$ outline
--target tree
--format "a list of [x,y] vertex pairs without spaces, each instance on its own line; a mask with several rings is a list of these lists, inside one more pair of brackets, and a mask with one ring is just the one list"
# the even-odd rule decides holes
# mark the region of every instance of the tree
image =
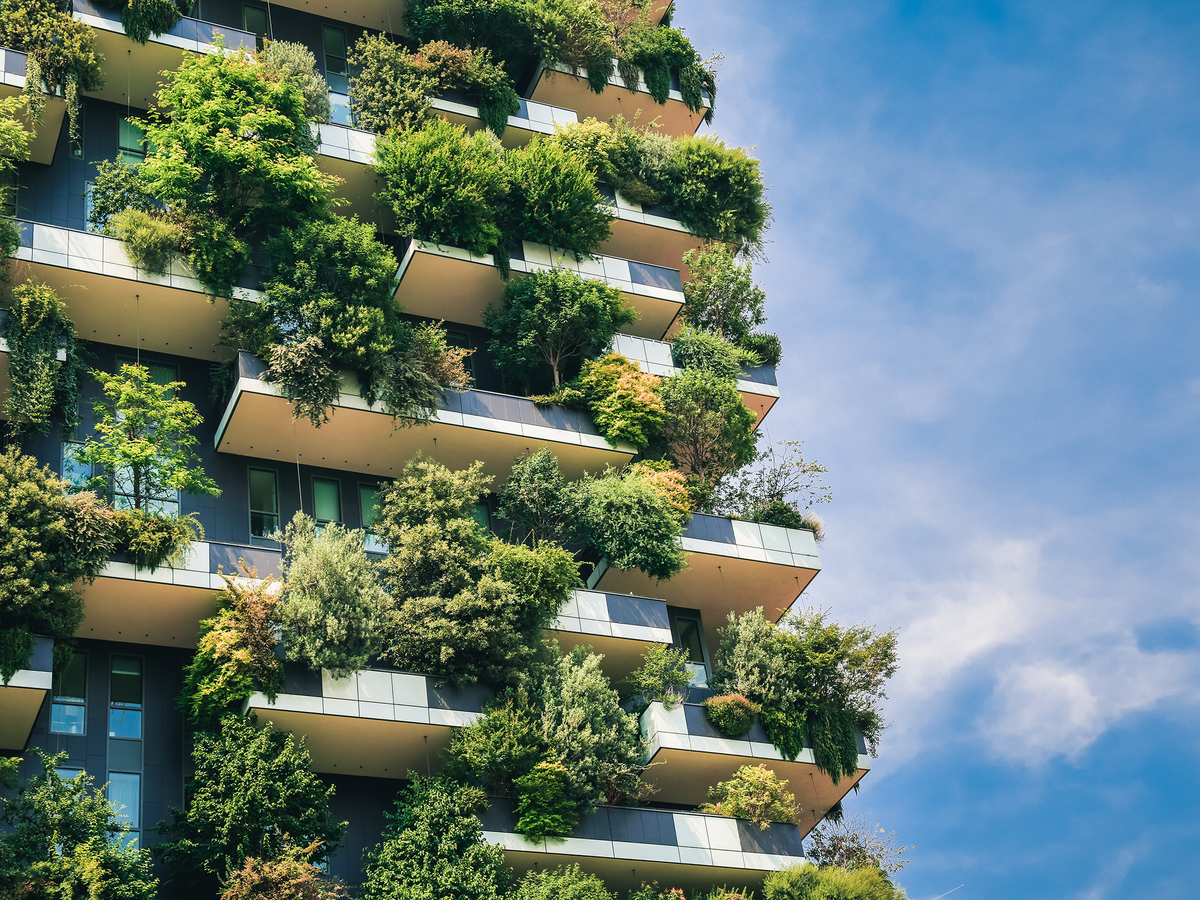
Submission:
[[682,570],[686,562],[686,554],[678,541],[689,514],[676,503],[677,499],[658,476],[662,474],[641,466],[632,466],[622,472],[607,470],[604,475],[587,477],[576,487],[582,496],[581,536],[599,551],[612,567],[624,570],[639,569],[656,579],[667,580]]
[[[65,752],[51,756],[36,748],[32,751],[40,761],[44,770],[14,796],[0,801],[4,811],[0,819],[9,831],[0,838],[0,887],[6,897],[55,898],[85,897],[89,900],[150,900],[157,896],[157,881],[151,874],[150,853],[129,839],[129,829],[102,791],[95,788],[89,775],[82,772],[70,780],[62,778],[55,769],[65,761]],[[10,781],[18,760],[0,760],[0,780]]]
[[735,245],[751,253],[761,252],[763,234],[770,222],[771,208],[764,195],[764,187],[758,161],[749,156],[742,148],[729,147],[712,133],[699,136],[685,136],[677,140],[670,173],[670,199],[682,224],[694,234],[710,240]]
[[281,617],[285,630],[284,642],[289,660],[301,660],[313,669],[328,669],[334,678],[346,677],[366,665],[383,647],[384,628],[392,611],[393,602],[380,583],[375,564],[368,558],[364,549],[365,531],[345,530],[333,523],[323,526],[319,534],[312,519],[299,511],[284,533],[284,581]]
[[803,864],[799,866],[769,873],[764,880],[762,892],[764,900],[825,900],[832,897],[841,900],[904,900],[906,894],[891,883],[883,871],[876,869],[847,869]]
[[756,766],[744,765],[738,768],[730,779],[708,789],[709,802],[700,807],[700,812],[746,819],[759,825],[763,831],[773,823],[796,824],[801,810],[793,793],[788,790],[788,782],[762,764]]
[[[17,116],[23,102],[19,97],[0,97],[0,184],[6,185],[0,189],[0,201],[6,209],[12,198],[13,188],[7,186],[8,179],[15,170],[15,162],[28,159],[28,145],[31,135]],[[15,224],[8,217],[0,217],[0,282],[8,282],[10,259],[17,251],[20,245],[20,234]]]
[[505,169],[511,185],[509,227],[513,235],[525,240],[549,245],[553,251],[571,252],[578,258],[592,254],[611,234],[611,217],[596,187],[595,174],[557,142],[535,135],[529,144],[508,151],[504,158]]
[[560,386],[563,367],[568,360],[596,356],[608,346],[618,329],[635,321],[638,315],[624,300],[619,290],[598,281],[585,280],[563,268],[535,272],[512,281],[506,286],[502,306],[485,309],[484,324],[494,333],[488,348],[507,379],[527,382],[543,363],[550,366],[555,390]]
[[281,855],[273,859],[247,858],[242,868],[233,873],[225,885],[220,900],[338,900],[347,896],[339,882],[322,877],[322,872],[309,861],[320,848],[320,841],[305,847],[294,846],[285,848]]
[[44,467],[39,469],[35,459],[11,447],[0,456],[0,624],[0,675],[5,683],[28,662],[37,634],[55,639],[55,662],[60,666],[69,661],[73,635],[84,619],[83,600],[75,588],[76,580],[92,581],[107,563],[115,545],[111,512],[90,491],[70,495],[68,485]]
[[620,440],[628,441],[640,450],[645,450],[660,433],[666,412],[659,394],[660,378],[642,370],[640,366],[619,353],[608,353],[599,359],[586,361],[579,376],[563,393],[576,387],[586,400],[598,429],[614,447]]
[[482,789],[465,786],[444,778],[424,778],[410,772],[410,784],[401,790],[380,844],[366,854],[365,881],[361,890],[362,900],[499,900],[506,894],[512,879],[500,846],[484,843],[477,812],[488,804]]
[[329,87],[316,67],[316,60],[311,50],[302,43],[272,40],[267,42],[257,56],[268,73],[277,74],[290,81],[300,89],[305,101],[304,113],[309,120],[318,123],[328,123],[330,115]]
[[690,684],[692,675],[688,654],[685,649],[656,644],[648,648],[643,655],[643,664],[627,676],[626,683],[635,695],[640,695],[646,703],[657,701],[662,703],[667,711],[673,710],[683,698],[685,691]]
[[739,344],[767,321],[764,310],[765,293],[753,280],[751,261],[738,262],[723,244],[707,245],[702,251],[690,250],[682,257],[692,276],[683,286],[685,302],[681,315],[683,323],[701,331],[721,336],[734,345]]
[[161,823],[156,831],[170,839],[157,848],[165,863],[171,889],[181,896],[213,897],[221,884],[241,867],[247,857],[274,859],[290,846],[307,846],[318,840],[324,842],[313,858],[317,863],[334,855],[346,830],[346,823],[335,823],[327,807],[335,791],[311,772],[311,761],[303,739],[258,726],[255,719],[229,714],[222,719],[219,735],[196,734],[192,752],[194,771],[188,782],[186,809],[172,808],[170,823]]
[[802,441],[779,441],[776,445],[782,449],[777,453],[774,445],[756,452],[750,468],[722,480],[714,493],[713,506],[719,513],[763,521],[773,505],[782,505],[794,511],[799,519],[816,504],[829,502],[832,498],[830,487],[823,482],[828,469],[817,461],[804,459]]
[[452,471],[431,458],[419,454],[406,462],[401,474],[381,491],[374,529],[388,545],[400,545],[403,529],[427,523],[439,525],[470,517],[476,504],[491,485],[492,477],[483,474],[483,463],[477,462],[462,470]]
[[546,540],[565,542],[573,536],[579,519],[578,494],[562,475],[556,458],[547,447],[543,447],[531,455],[515,458],[509,479],[500,487],[498,515],[514,524],[518,530],[518,535],[534,543]]
[[818,866],[851,869],[879,869],[891,876],[897,873],[910,861],[902,858],[903,854],[915,847],[898,845],[897,832],[887,832],[879,825],[869,825],[866,819],[862,815],[831,821],[828,816],[808,835],[805,857]]

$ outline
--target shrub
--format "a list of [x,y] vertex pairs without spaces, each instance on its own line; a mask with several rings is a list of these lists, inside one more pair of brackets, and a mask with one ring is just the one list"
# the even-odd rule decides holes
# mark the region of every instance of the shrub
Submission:
[[626,683],[635,695],[640,695],[646,703],[658,701],[669,711],[674,709],[682,699],[687,688],[691,682],[691,672],[687,650],[654,644],[643,653],[643,663],[627,677]]
[[609,469],[603,476],[586,478],[580,485],[585,504],[582,525],[586,540],[600,552],[612,567],[623,570],[639,569],[654,578],[665,580],[682,571],[687,556],[678,542],[687,518],[655,479],[640,469],[631,467],[622,474]]
[[0,454],[0,623],[0,675],[5,683],[28,662],[36,635],[50,636],[56,641],[55,660],[62,666],[69,660],[72,637],[84,618],[83,601],[73,586],[77,580],[93,581],[107,562],[114,547],[110,514],[90,492],[69,496],[67,484],[13,447]]
[[[10,385],[4,408],[13,437],[48,433],[53,417],[62,416],[64,433],[71,431],[78,422],[78,400],[85,370],[82,345],[76,340],[74,325],[66,312],[66,307],[51,287],[33,281],[14,286],[4,336],[8,344]],[[61,364],[56,357],[60,349],[65,351],[65,359]]]
[[419,455],[406,462],[401,474],[381,491],[374,528],[389,545],[398,546],[403,539],[403,529],[424,524],[443,525],[452,521],[470,518],[475,505],[491,484],[492,478],[483,474],[483,464],[477,462],[463,470],[451,470],[430,458]]
[[313,334],[298,341],[268,347],[265,354],[267,366],[263,378],[278,389],[293,406],[293,419],[305,418],[316,428],[330,421],[332,408],[339,402],[341,388],[341,372],[329,361],[323,340]]
[[114,511],[113,520],[116,550],[127,554],[135,566],[152,572],[164,564],[181,565],[192,541],[203,540],[203,530],[195,513],[184,516],[156,514],[137,509],[122,509]]
[[559,387],[564,367],[570,360],[595,356],[608,346],[618,329],[635,321],[638,316],[624,300],[619,290],[599,281],[586,280],[564,269],[550,269],[536,272],[511,280],[505,288],[501,307],[489,306],[482,319],[493,335],[488,347],[506,380],[528,383],[545,364],[550,367],[555,389]]
[[86,897],[90,900],[150,900],[157,896],[157,880],[152,876],[150,852],[140,847],[102,790],[96,789],[90,776],[82,771],[73,779],[63,779],[55,769],[66,761],[66,752],[50,755],[35,747],[31,753],[39,758],[44,770],[16,794],[0,801],[6,833],[0,838],[0,882],[12,897]]
[[758,364],[775,368],[779,366],[782,358],[782,344],[778,335],[771,333],[751,333],[741,339],[738,345],[741,349],[756,356],[759,360]]
[[898,873],[909,862],[901,856],[914,847],[898,845],[896,832],[886,832],[878,825],[873,826],[860,816],[834,821],[829,813],[806,838],[805,857],[817,866],[851,869],[878,869],[890,875]]
[[740,738],[748,732],[761,711],[761,707],[740,694],[733,693],[707,698],[704,702],[705,711],[710,722],[724,735],[731,738]]
[[271,860],[247,858],[242,868],[233,873],[225,885],[220,900],[337,900],[346,896],[338,881],[325,879],[321,870],[309,861],[320,848],[320,841],[305,847],[294,846],[285,848],[279,856]]
[[685,369],[694,369],[707,372],[721,379],[734,379],[745,369],[759,364],[759,359],[752,354],[734,345],[718,334],[700,331],[686,324],[672,342],[672,354],[677,364]]
[[477,812],[487,805],[486,795],[478,788],[464,786],[444,778],[424,778],[410,772],[410,784],[399,792],[395,814],[390,814],[380,844],[366,853],[365,880],[360,893],[362,900],[498,900],[505,895],[511,882],[511,871],[505,866],[502,848],[484,842]]
[[99,6],[121,12],[121,23],[127,37],[140,44],[145,44],[151,35],[161,35],[173,28],[190,8],[190,4],[179,0],[99,0]]
[[574,384],[585,398],[598,430],[614,446],[621,440],[627,441],[643,451],[658,433],[663,425],[665,410],[658,392],[659,378],[641,370],[639,366],[619,353],[609,353],[599,359],[585,362],[580,375]]
[[257,57],[268,74],[278,75],[294,84],[300,91],[304,99],[304,114],[310,121],[321,123],[328,122],[330,116],[329,87],[317,69],[315,57],[308,47],[299,43],[284,41],[268,41]]
[[617,895],[607,890],[602,880],[594,875],[584,873],[577,864],[546,870],[529,870],[520,882],[514,895],[514,900],[617,900]]
[[180,226],[161,215],[134,208],[127,208],[107,217],[104,232],[122,241],[130,261],[150,274],[162,275],[167,273],[174,258],[180,253],[184,240],[184,232]]
[[763,234],[769,222],[771,207],[766,201],[758,162],[740,148],[727,146],[717,137],[708,135],[678,138],[670,184],[662,186],[685,227],[699,237],[741,246],[751,250],[761,247]]
[[668,100],[670,89],[670,73],[673,68],[679,71],[681,91],[685,104],[695,113],[703,107],[702,87],[712,87],[715,82],[711,74],[702,68],[700,57],[686,37],[678,29],[654,26],[647,22],[631,29],[620,46],[621,61],[618,66],[630,91],[638,87],[636,67],[641,68],[647,88],[657,103],[663,104]]
[[457,391],[464,391],[469,388],[472,380],[465,361],[475,350],[449,345],[447,331],[438,323],[423,323],[411,330],[408,352],[416,364],[438,385]]
[[904,900],[904,892],[892,885],[883,871],[868,869],[849,870],[833,867],[818,867],[807,864],[769,873],[763,883],[763,900],[825,900],[830,897],[848,900]]
[[284,531],[284,583],[280,613],[285,630],[285,645],[289,659],[302,661],[313,669],[327,669],[335,679],[345,677],[361,668],[383,648],[384,627],[392,611],[391,599],[380,584],[376,569],[364,550],[365,531],[345,530],[335,524],[326,524],[318,534],[313,520],[299,511]]
[[562,148],[557,142],[535,135],[527,145],[508,151],[504,157],[504,167],[510,183],[509,214],[512,233],[525,240],[549,245],[553,249],[574,254],[576,258],[591,255],[611,234],[611,215],[604,206],[596,187],[594,174],[577,158]]
[[436,117],[414,130],[391,129],[377,144],[376,169],[386,182],[378,197],[391,204],[397,218],[397,233],[420,240],[461,247],[478,256],[495,251],[502,243],[499,214],[508,192],[498,140],[488,130],[468,134],[463,128]]
[[579,815],[577,806],[567,794],[568,771],[560,762],[544,760],[535,765],[530,771],[513,780],[518,792],[516,832],[524,834],[529,841],[539,841],[547,837],[562,837],[570,834],[578,823]]
[[310,771],[311,761],[303,739],[258,726],[255,719],[230,714],[221,719],[220,732],[214,736],[196,734],[192,751],[194,771],[188,782],[186,809],[172,808],[170,822],[161,823],[156,830],[168,840],[158,846],[174,895],[213,897],[221,884],[242,866],[246,858],[273,859],[290,846],[306,846],[323,841],[313,858],[318,863],[334,855],[346,830],[346,823],[335,823],[327,808],[334,791]]
[[485,715],[468,726],[452,731],[446,774],[458,780],[479,783],[492,794],[504,796],[512,792],[515,780],[526,774],[552,754],[553,747],[542,733],[540,711],[533,705],[525,687],[507,691],[485,708]]
[[279,582],[271,578],[259,580],[255,571],[242,566],[240,577],[222,574],[226,588],[217,595],[219,610],[216,615],[200,622],[200,635],[197,652],[184,670],[184,685],[178,705],[198,728],[213,729],[222,714],[257,690],[262,691],[272,702],[284,684],[283,666],[276,653],[278,630],[281,624]]
[[404,20],[409,36],[422,43],[435,40],[444,41],[459,47],[486,47],[513,78],[520,75],[530,57],[535,53],[535,42],[531,25],[532,5],[511,0],[413,0],[407,4]]
[[729,780],[709,789],[710,802],[701,806],[701,812],[746,819],[759,825],[763,831],[773,823],[797,824],[800,811],[794,795],[786,789],[789,783],[761,764],[756,766],[742,765]]
[[[31,135],[20,118],[24,98],[12,96],[0,98],[0,173],[0,202],[5,210],[15,205],[17,188],[15,184],[16,162],[28,159]],[[7,283],[10,279],[11,258],[16,254],[21,244],[21,234],[14,221],[6,216],[0,216],[0,283]]]

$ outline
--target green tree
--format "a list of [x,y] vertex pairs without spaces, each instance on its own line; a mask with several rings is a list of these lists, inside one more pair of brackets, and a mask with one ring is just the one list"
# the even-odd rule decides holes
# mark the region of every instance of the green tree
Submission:
[[335,678],[342,678],[366,666],[369,660],[383,649],[384,627],[393,608],[391,599],[380,583],[375,564],[368,558],[364,549],[365,531],[345,530],[335,524],[324,525],[318,534],[314,521],[299,511],[284,533],[284,582],[281,612],[288,658],[303,661],[313,669],[328,669]]
[[643,663],[627,677],[626,683],[633,694],[642,696],[645,702],[661,702],[666,710],[673,710],[683,698],[684,692],[691,682],[691,671],[688,653],[685,649],[656,644],[648,648],[643,654]]
[[[89,775],[82,772],[71,779],[63,779],[54,768],[65,761],[65,752],[53,756],[34,748],[44,770],[16,794],[0,801],[4,813],[0,817],[9,832],[0,838],[0,888],[6,897],[55,898],[85,897],[89,900],[150,900],[157,896],[157,881],[151,874],[150,853],[129,839],[129,830],[102,791],[95,788]],[[10,775],[15,766],[0,766],[0,776]]]
[[686,323],[670,344],[675,363],[685,369],[696,369],[708,372],[722,379],[735,379],[744,369],[760,365],[759,357],[731,343],[719,334],[699,330]]
[[140,165],[131,165],[118,157],[113,160],[101,160],[96,165],[96,172],[89,195],[91,201],[87,219],[89,229],[115,237],[115,229],[109,229],[109,221],[128,209],[148,213],[157,210],[157,201],[151,193],[141,173]]
[[477,462],[463,470],[451,470],[431,458],[420,455],[407,461],[400,475],[381,491],[374,528],[387,543],[397,545],[401,542],[403,529],[428,523],[439,525],[470,517],[477,502],[490,486],[493,478],[483,474],[483,463]]
[[[0,201],[6,209],[11,201],[15,199],[12,195],[14,189],[7,184],[16,168],[15,163],[28,158],[28,145],[31,134],[17,117],[24,101],[18,97],[0,97],[0,185]],[[10,259],[17,251],[20,245],[20,233],[10,218],[0,216],[0,282],[8,282],[9,276]]]
[[300,89],[305,101],[304,113],[311,122],[328,123],[330,116],[329,87],[317,68],[315,58],[311,50],[302,43],[272,40],[267,42],[257,57],[269,74],[277,74],[293,83]]
[[806,839],[805,856],[817,866],[853,869],[878,869],[890,876],[897,874],[910,861],[903,858],[903,854],[915,847],[899,845],[896,832],[886,832],[879,824],[871,825],[861,815],[833,820],[828,814]]
[[366,854],[365,881],[361,890],[362,900],[498,900],[506,895],[512,879],[500,846],[484,843],[477,812],[487,805],[487,797],[480,788],[465,786],[444,778],[424,778],[410,772],[410,784],[400,792],[394,813],[390,815],[380,844]]
[[847,869],[804,864],[770,873],[765,878],[762,890],[764,900],[865,900],[904,900],[905,893],[891,883],[883,871],[876,869]]
[[596,876],[583,872],[578,865],[572,865],[543,870],[534,869],[527,872],[517,887],[514,900],[617,900],[617,895],[607,890],[603,881]]
[[222,718],[219,735],[196,734],[192,749],[194,772],[188,781],[186,809],[171,808],[171,822],[160,824],[157,831],[169,839],[157,848],[165,863],[170,890],[181,896],[211,897],[218,893],[219,885],[241,868],[246,858],[274,859],[289,846],[307,846],[318,840],[324,842],[313,858],[315,862],[326,860],[336,852],[347,826],[334,821],[327,807],[335,789],[322,783],[310,770],[311,762],[303,738],[296,740],[289,734],[259,727],[255,719],[231,714]]
[[730,779],[710,788],[708,793],[709,801],[700,807],[700,812],[745,819],[759,825],[763,831],[773,823],[796,824],[801,810],[793,793],[788,790],[788,782],[762,764],[756,766],[744,765],[738,768]]
[[770,221],[771,208],[766,199],[758,160],[752,158],[742,148],[730,147],[713,134],[692,137],[686,136],[678,139],[666,183],[662,186],[683,225],[699,237],[740,247],[751,253],[761,251],[763,235]]
[[509,479],[500,487],[498,515],[514,524],[518,530],[518,534],[535,543],[546,540],[564,543],[575,534],[580,514],[578,493],[566,480],[560,471],[557,459],[548,448],[543,447],[533,454],[516,458],[513,462]]
[[529,144],[508,151],[504,157],[505,168],[511,187],[509,215],[511,234],[525,240],[549,245],[553,250],[572,253],[577,258],[593,254],[610,235],[612,217],[596,188],[595,174],[580,160],[555,141],[535,135]]
[[686,554],[678,540],[689,515],[678,506],[653,473],[640,466],[633,466],[622,472],[609,469],[604,475],[586,477],[577,488],[582,494],[582,534],[585,540],[599,551],[612,567],[623,570],[639,569],[656,579],[667,580],[682,570],[686,563]]
[[[756,452],[752,465],[732,476],[722,480],[714,495],[713,506],[722,513],[760,521],[782,519],[786,514],[780,508],[790,509],[798,523],[792,527],[811,527],[805,517],[813,505],[829,502],[832,498],[830,487],[823,481],[828,469],[817,461],[804,459],[802,441],[780,441],[775,445]],[[784,520],[773,523],[784,525]]]
[[609,345],[618,329],[635,321],[638,315],[624,300],[619,290],[598,281],[585,280],[563,268],[535,272],[512,281],[506,286],[502,305],[484,310],[484,324],[494,333],[488,347],[506,379],[529,382],[543,363],[550,366],[555,390],[559,388],[563,367],[569,360],[596,356]]
[[508,689],[486,707],[483,716],[468,726],[456,729],[452,733],[446,775],[466,783],[477,783],[490,793],[503,796],[513,792],[514,781],[527,773],[553,753],[552,745],[542,733],[540,708],[534,705],[526,688]]
[[598,429],[612,445],[623,439],[644,451],[662,429],[665,411],[659,392],[660,378],[642,370],[638,365],[619,353],[609,353],[598,359],[585,361],[579,377],[566,389],[577,388],[585,399]]
[[90,491],[69,495],[69,486],[30,456],[24,456],[14,447],[0,454],[0,624],[0,675],[5,683],[28,662],[36,635],[50,636],[56,641],[55,661],[62,666],[69,660],[72,639],[84,616],[82,596],[74,589],[76,580],[93,581],[111,556],[115,545],[111,512]]

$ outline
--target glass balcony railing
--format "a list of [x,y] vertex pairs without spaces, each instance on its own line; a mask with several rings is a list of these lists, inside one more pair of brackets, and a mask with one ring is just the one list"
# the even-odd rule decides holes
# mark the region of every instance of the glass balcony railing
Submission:
[[[183,17],[168,31],[158,37],[159,42],[176,43],[172,41],[161,41],[165,36],[184,41],[210,45],[216,43],[217,36],[221,35],[227,48],[243,48],[254,51],[258,40],[254,34],[229,26]],[[106,8],[97,4],[91,0],[74,0],[72,8],[75,14],[104,20],[115,23],[120,27],[121,11]]]

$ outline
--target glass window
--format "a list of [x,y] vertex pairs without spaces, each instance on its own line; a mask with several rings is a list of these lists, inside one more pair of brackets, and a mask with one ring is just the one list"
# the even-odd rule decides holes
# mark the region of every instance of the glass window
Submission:
[[91,221],[91,216],[94,208],[93,191],[93,182],[87,181],[84,185],[83,197],[84,203],[84,215],[85,227],[89,232],[98,233],[98,229]]
[[341,522],[340,482],[331,479],[313,478],[314,518],[319,525]]
[[80,103],[77,114],[78,136],[70,138],[71,157],[81,159],[84,157],[84,118],[86,107]]
[[268,21],[267,10],[263,7],[243,4],[242,8],[243,24],[243,30],[256,35],[257,50],[263,50],[263,39],[267,36],[268,28]]
[[53,702],[52,700],[50,731],[54,733],[71,734],[85,734],[86,684],[87,665],[85,653],[75,652],[66,667],[60,672],[54,674],[52,682]]
[[323,24],[322,31],[326,70],[326,75],[348,75],[346,56],[346,41],[344,29]]
[[369,532],[373,526],[377,514],[378,500],[378,491],[375,485],[359,485],[359,499],[362,527]]
[[472,511],[472,515],[475,521],[483,528],[490,531],[490,511],[487,503],[476,503]]
[[55,773],[62,779],[66,781],[72,780],[83,772],[82,768],[71,767],[55,767]]
[[133,829],[140,829],[140,774],[133,773],[109,772],[107,797],[117,813],[117,820],[123,822]]
[[250,525],[251,543],[266,546],[277,546],[272,537],[279,529],[279,511],[276,473],[269,470],[249,469]]
[[128,165],[136,165],[145,160],[147,149],[144,128],[122,117],[119,121],[119,147],[121,160]]
[[[469,350],[473,349],[469,334],[464,331],[447,329],[446,334],[446,341],[449,346]],[[473,353],[466,356],[464,360],[464,366],[469,374],[474,377],[474,367],[473,363],[474,355]]]
[[707,683],[708,669],[702,622],[698,614],[684,614],[669,610],[672,629],[675,645],[686,651],[692,675],[692,685],[702,686]]
[[78,460],[77,455],[84,445],[80,442],[71,441],[62,443],[62,461],[61,472],[62,478],[74,487],[82,489],[86,487],[92,476],[91,467]]
[[0,215],[15,217],[17,213],[19,182],[17,170],[13,169],[0,174]]
[[142,659],[138,657],[114,655],[111,659],[109,737],[117,738],[138,739],[142,738],[142,690],[143,684]]

